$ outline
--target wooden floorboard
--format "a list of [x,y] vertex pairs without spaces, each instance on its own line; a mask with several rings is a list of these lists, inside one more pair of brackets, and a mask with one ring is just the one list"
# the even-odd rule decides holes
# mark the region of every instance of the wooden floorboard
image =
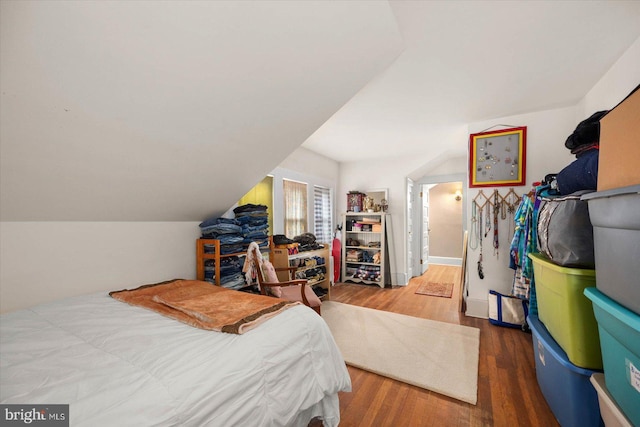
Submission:
[[460,293],[459,284],[460,267],[432,265],[421,279],[435,281],[451,282],[455,283],[452,298],[445,298],[415,294],[419,282],[413,279],[407,286],[387,288],[359,284],[339,283],[332,287],[332,300],[339,302],[439,321],[480,328],[480,351],[478,375],[478,405],[473,405],[353,367],[347,366],[352,380],[352,393],[340,393],[341,426],[408,426],[506,426],[535,426],[554,427],[559,425],[550,410],[537,384],[531,334],[519,330],[494,326],[484,319],[468,317],[458,311]]

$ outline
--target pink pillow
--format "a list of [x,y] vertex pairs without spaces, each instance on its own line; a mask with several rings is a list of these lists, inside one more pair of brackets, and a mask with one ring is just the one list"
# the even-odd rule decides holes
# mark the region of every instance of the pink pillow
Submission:
[[[277,276],[274,266],[268,260],[263,260],[263,264],[262,269],[264,275],[267,282],[274,283],[279,283],[279,279]],[[269,287],[268,291],[274,296],[280,298],[282,297],[281,287]]]
[[[293,285],[289,286],[280,288],[282,291],[282,298],[292,301],[298,301],[302,302],[300,287],[302,285]],[[312,307],[317,307],[321,305],[321,301],[317,295],[313,291],[309,286],[305,286],[305,295],[311,306]]]
[[[269,290],[273,296],[291,301],[298,301],[302,302],[300,287],[302,285],[291,285],[293,286],[277,287],[270,287]],[[277,276],[274,266],[268,260],[263,260],[263,264],[262,268],[266,282],[279,283],[279,279]],[[305,295],[307,299],[312,307],[317,307],[321,305],[321,300],[309,286],[305,286]]]

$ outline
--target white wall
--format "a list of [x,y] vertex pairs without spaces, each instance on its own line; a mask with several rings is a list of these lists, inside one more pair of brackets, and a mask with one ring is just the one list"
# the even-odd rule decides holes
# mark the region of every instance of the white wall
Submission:
[[302,147],[300,147],[290,154],[279,166],[279,168],[287,169],[300,172],[312,176],[317,177],[318,181],[323,181],[326,183],[337,184],[340,170],[338,162],[324,156]]
[[[341,179],[338,192],[346,194],[348,190],[365,190],[369,188],[386,187],[390,188],[390,204],[389,211],[392,215],[395,245],[397,251],[395,273],[392,277],[398,281],[393,284],[406,284],[406,257],[405,214],[406,204],[404,187],[407,176],[416,177],[427,176],[442,171],[442,165],[450,166],[446,171],[459,173],[460,166],[468,167],[466,162],[459,161],[458,151],[452,150],[450,146],[429,157],[418,155],[412,158],[401,158],[375,162],[353,162],[341,164]],[[510,124],[516,126],[527,126],[527,151],[526,186],[514,188],[520,194],[529,192],[532,182],[542,180],[546,174],[558,172],[575,159],[564,146],[565,138],[575,129],[575,107],[566,108],[498,118],[469,125],[463,136],[458,132],[452,134],[452,140],[467,147],[469,134],[482,131],[497,124]],[[492,234],[485,241],[483,253],[485,280],[478,279],[476,266],[479,250],[470,250],[468,254],[469,284],[468,314],[477,317],[487,317],[487,295],[489,288],[509,294],[514,272],[508,268],[508,249],[511,239],[508,222],[500,220],[500,243],[497,257],[493,255]],[[479,190],[466,188],[467,194],[463,201],[467,220],[464,228],[470,230],[471,212],[471,202]],[[343,211],[346,207],[346,201],[338,200],[338,205]],[[490,195],[493,188],[484,188],[484,194]],[[500,190],[505,194],[509,187]]]
[[337,220],[341,221],[341,214],[347,210],[346,196],[349,191],[356,190],[365,192],[369,189],[379,189],[384,188],[388,189],[388,213],[391,219],[391,230],[393,237],[393,246],[395,250],[395,263],[390,263],[390,271],[392,284],[405,285],[408,280],[406,269],[406,259],[405,240],[406,193],[405,184],[407,165],[417,167],[421,160],[417,158],[391,158],[391,159],[360,162],[340,163],[340,177],[335,205],[339,216]]
[[[338,162],[304,148],[300,147],[289,156],[270,174],[273,176],[274,222],[273,234],[284,234],[284,202],[283,179],[287,179],[307,183],[307,209],[307,215],[310,232],[313,232],[314,218],[314,185],[330,188],[334,201],[333,205],[336,205],[335,196],[339,173],[339,166]],[[336,225],[335,211],[332,225]],[[296,236],[287,236],[291,238]]]
[[633,44],[625,53],[584,97],[578,105],[576,118],[578,122],[589,116],[594,112],[601,110],[613,108],[629,94],[640,82],[640,37]]
[[[2,221],[0,225],[0,312],[6,312],[70,296],[95,292],[117,290],[176,278],[195,279],[195,241],[200,235],[199,222],[12,222]],[[317,184],[335,188],[338,174],[338,163],[305,149],[299,149],[281,165],[288,168],[277,168],[279,178],[303,178],[312,185]]]
[[[489,121],[471,124],[468,129],[470,134],[479,132],[500,123],[511,124],[515,126],[527,126],[526,186],[512,187],[518,195],[526,194],[532,187],[532,182],[541,181],[548,173],[557,173],[575,159],[564,146],[565,140],[575,127],[575,108],[569,108],[551,110],[522,115],[499,118]],[[483,239],[483,263],[484,279],[480,279],[477,270],[477,263],[481,249],[468,249],[468,277],[469,295],[467,301],[467,314],[484,318],[488,317],[487,297],[489,289],[510,294],[513,280],[514,270],[509,268],[509,246],[513,235],[511,219],[508,214],[506,220],[498,219],[499,247],[497,253],[493,246],[493,225],[487,237]],[[471,237],[472,225],[472,202],[482,189],[484,195],[491,196],[494,189],[498,188],[501,195],[505,195],[511,187],[468,188],[466,207],[468,216],[467,227]],[[486,210],[483,220],[487,217]]]
[[[398,130],[396,141],[390,141],[388,158],[382,159],[346,162],[340,163],[340,176],[336,200],[336,206],[338,215],[346,210],[346,194],[352,190],[361,190],[387,188],[389,195],[389,205],[388,212],[391,216],[395,262],[390,266],[392,285],[406,285],[410,277],[408,277],[406,238],[407,229],[406,224],[407,209],[406,192],[407,178],[417,179],[436,171],[440,173],[459,173],[457,160],[450,161],[461,157],[466,152],[467,126],[453,126],[424,136],[424,149],[411,156],[393,157],[393,145],[402,143],[402,129]],[[457,170],[441,169],[442,164]]]
[[1,222],[0,227],[0,265],[0,312],[6,312],[66,297],[102,291],[119,290],[176,278],[195,279],[195,241],[199,236],[198,222]]

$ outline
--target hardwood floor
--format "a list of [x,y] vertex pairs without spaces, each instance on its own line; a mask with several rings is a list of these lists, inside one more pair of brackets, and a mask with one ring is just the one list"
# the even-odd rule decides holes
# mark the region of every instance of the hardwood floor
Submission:
[[445,322],[480,328],[480,347],[477,406],[469,404],[349,366],[352,383],[352,393],[340,393],[341,426],[509,426],[559,426],[537,385],[531,334],[519,330],[493,326],[487,320],[469,317],[459,312],[459,267],[432,265],[422,278],[435,281],[453,281],[455,284],[452,299],[415,294],[418,284],[414,279],[405,287],[383,288],[357,284],[336,284],[332,289],[332,301],[340,302]]

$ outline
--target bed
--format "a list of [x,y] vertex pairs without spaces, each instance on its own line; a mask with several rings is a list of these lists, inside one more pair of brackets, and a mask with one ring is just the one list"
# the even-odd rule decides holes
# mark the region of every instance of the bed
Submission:
[[316,312],[302,305],[290,307],[251,330],[241,335],[198,329],[146,309],[129,305],[111,298],[106,292],[71,298],[2,315],[0,321],[0,401],[4,404],[69,404],[70,426],[307,426],[312,418],[321,417],[325,426],[336,426],[340,422],[338,392],[351,390],[351,383],[345,364],[326,324]]

